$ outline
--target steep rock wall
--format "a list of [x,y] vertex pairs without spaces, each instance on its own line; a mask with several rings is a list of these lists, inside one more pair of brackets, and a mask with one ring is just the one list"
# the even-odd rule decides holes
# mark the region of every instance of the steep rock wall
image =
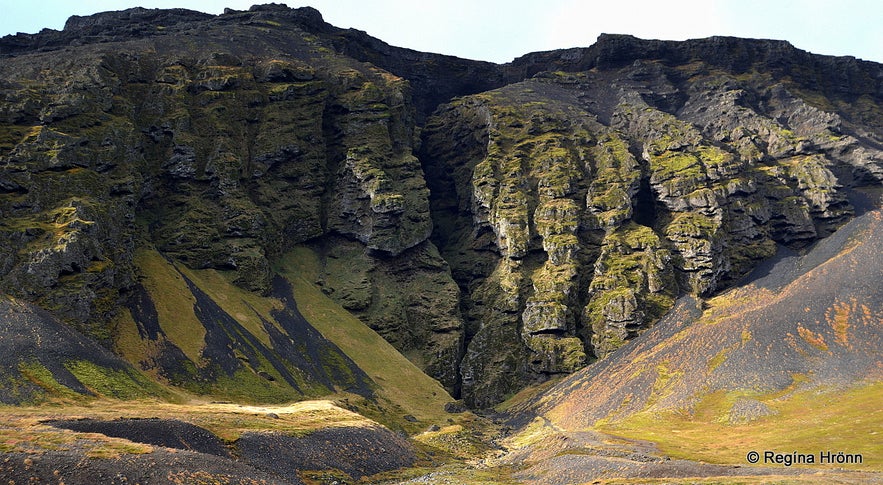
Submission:
[[[110,322],[118,306],[135,292],[139,271],[132,259],[136,248],[145,243],[194,269],[211,268],[231,272],[236,285],[263,294],[269,293],[273,259],[295,244],[311,241],[331,255],[341,251],[359,253],[357,267],[337,268],[325,287],[332,297],[347,301],[344,272],[369,273],[365,319],[453,391],[457,388],[462,328],[454,282],[428,237],[431,233],[428,194],[418,159],[413,154],[416,124],[410,82],[380,69],[335,53],[333,46],[302,28],[326,26],[312,12],[271,6],[209,18],[192,13],[134,10],[72,20],[63,32],[36,36],[30,51],[3,60],[0,117],[0,232],[5,243],[0,250],[1,290],[38,303],[89,335],[109,344],[115,332]],[[421,298],[389,298],[403,282],[421,290]],[[80,46],[70,46],[72,34],[87,32]]]
[[350,312],[360,317],[450,390],[478,407],[492,404],[527,384],[572,371],[608,354],[649,327],[683,294],[710,295],[734,282],[782,245],[799,249],[827,235],[853,216],[849,188],[883,181],[883,69],[876,63],[808,54],[784,42],[719,37],[683,42],[651,41],[605,34],[591,47],[529,54],[503,66],[392,47],[357,30],[333,28],[313,9],[268,5],[212,16],[184,10],[135,9],[71,19],[63,30],[0,38],[0,238],[0,289],[46,308],[84,332],[107,343],[116,336],[111,320],[118,306],[137,297],[139,270],[132,257],[139,246],[157,247],[165,256],[191,267],[228,271],[239,286],[263,294],[269,290],[276,258],[294,245],[309,245],[322,264],[314,283]]
[[673,306],[674,298],[682,294],[709,295],[735,281],[783,245],[798,249],[832,232],[855,212],[848,199],[848,186],[879,183],[883,155],[877,142],[848,127],[840,115],[815,108],[784,86],[761,74],[730,75],[700,62],[670,67],[659,61],[637,61],[624,68],[576,73],[542,73],[526,81],[455,101],[437,111],[427,124],[422,154],[432,195],[436,234],[434,238],[463,292],[467,334],[466,355],[461,365],[464,393],[474,405],[484,406],[518,387],[511,385],[577,369],[594,357],[603,357],[650,326]]

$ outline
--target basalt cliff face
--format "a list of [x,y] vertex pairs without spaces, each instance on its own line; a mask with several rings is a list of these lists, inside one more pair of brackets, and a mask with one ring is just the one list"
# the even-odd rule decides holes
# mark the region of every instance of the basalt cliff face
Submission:
[[[273,296],[279,261],[296,246],[317,262],[310,283],[375,330],[454,395],[477,407],[489,406],[530,383],[573,371],[609,354],[653,325],[684,295],[707,296],[728,287],[782,247],[799,249],[832,233],[854,216],[853,188],[883,184],[883,65],[858,60],[811,55],[784,42],[722,38],[670,43],[604,35],[592,47],[531,54],[501,66],[392,47],[364,33],[332,27],[314,9],[270,5],[214,16],[183,10],[130,10],[71,19],[63,30],[0,38],[0,290],[51,312],[74,329],[117,349],[122,308],[145,330],[149,315],[139,311],[148,250],[183,268],[219,270],[243,290]],[[140,367],[163,368],[165,360],[156,357]]]
[[[466,395],[493,396],[514,385],[520,375],[572,372],[594,357],[602,358],[646,329],[669,310],[679,295],[711,295],[737,280],[780,247],[801,248],[827,235],[854,215],[848,189],[881,181],[880,129],[858,124],[856,115],[835,110],[836,97],[826,109],[810,86],[777,80],[762,62],[735,71],[698,59],[682,62],[650,57],[577,72],[543,71],[526,80],[457,100],[439,109],[426,125],[421,155],[430,187],[436,241],[462,289],[468,346],[461,368]],[[783,48],[779,45],[715,39],[695,44],[761,49]],[[629,39],[603,39],[595,49],[605,50],[604,42],[629,45]],[[640,51],[654,52],[654,43],[645,43]]]

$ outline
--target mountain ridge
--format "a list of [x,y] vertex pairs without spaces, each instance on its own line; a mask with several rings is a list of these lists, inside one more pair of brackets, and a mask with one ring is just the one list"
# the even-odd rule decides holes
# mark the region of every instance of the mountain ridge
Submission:
[[[716,37],[679,42],[604,34],[590,47],[530,53],[503,65],[394,47],[359,30],[334,28],[314,9],[271,4],[215,16],[187,10],[132,9],[69,19],[64,30],[0,37],[0,392],[5,478],[90,483],[89,474],[113,470],[133,482],[210,480],[250,484],[255,476],[273,483],[400,482],[420,473],[427,483],[559,483],[656,479],[740,483],[749,477],[765,480],[879,481],[881,345],[881,187],[883,183],[883,65],[847,57],[817,56],[780,41]],[[867,459],[848,471],[745,463],[748,450],[812,453],[835,447]],[[188,446],[189,437],[210,444],[208,455]]]
[[[666,58],[678,63],[700,58],[731,70],[746,70],[756,63],[782,69],[781,73],[794,74],[795,65],[820,67],[838,76],[829,86],[854,95],[856,85],[851,80],[857,72],[879,84],[881,77],[879,63],[853,57],[815,54],[796,48],[786,40],[759,39],[719,36],[681,41],[640,39],[632,35],[601,33],[594,45],[528,53],[504,63],[465,59],[450,55],[422,52],[404,47],[393,46],[356,28],[341,29],[325,22],[320,12],[312,7],[289,8],[283,4],[263,4],[244,10],[225,9],[223,14],[215,15],[184,9],[154,9],[136,8],[71,17],[61,31],[45,29],[35,34],[18,33],[0,37],[0,56],[9,57],[31,52],[41,52],[89,43],[113,42],[133,37],[162,36],[204,21],[227,22],[258,22],[277,16],[314,33],[327,35],[339,52],[365,62],[371,62],[419,85],[418,76],[408,70],[415,64],[426,71],[426,61],[443,59],[460,69],[475,70],[465,87],[436,70],[435,76],[446,80],[421,89],[421,98],[445,99],[495,88],[531,77],[539,72],[552,70],[579,71],[620,66],[639,59]],[[439,102],[417,111],[426,117]],[[879,86],[866,92],[879,96]],[[440,90],[437,96],[431,95],[432,89]]]
[[[881,181],[880,104],[883,66],[863,60],[808,54],[784,42],[723,37],[674,42],[605,34],[591,47],[527,54],[502,65],[393,47],[358,30],[333,28],[315,9],[265,5],[215,16],[192,11],[135,9],[70,19],[63,30],[0,38],[0,55],[6,59],[2,142],[5,233],[14,244],[4,256],[4,289],[53,309],[84,332],[108,342],[113,330],[100,322],[133,287],[138,271],[131,256],[143,240],[154,242],[165,255],[194,267],[232,271],[239,286],[261,293],[270,291],[273,259],[290,245],[305,244],[318,254],[322,268],[315,281],[329,295],[417,361],[455,395],[484,407],[532,382],[577,369],[643,331],[683,293],[712,294],[773,253],[777,243],[799,247],[833,231],[853,214],[846,189]],[[403,282],[435,296],[408,303],[390,290]],[[89,190],[59,189],[67,177]],[[623,280],[623,268],[643,268]],[[126,45],[119,55],[109,47]]]

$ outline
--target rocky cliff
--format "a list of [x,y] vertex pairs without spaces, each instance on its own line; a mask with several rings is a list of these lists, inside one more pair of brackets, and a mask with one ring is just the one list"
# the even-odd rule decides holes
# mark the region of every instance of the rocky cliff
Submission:
[[0,289],[45,308],[87,335],[114,347],[121,307],[132,307],[145,274],[135,255],[140,248],[155,248],[169,261],[191,268],[220,270],[241,288],[268,296],[282,255],[299,245],[319,263],[311,283],[370,326],[455,395],[476,406],[489,406],[529,383],[576,370],[610,353],[654,324],[681,295],[710,295],[734,282],[782,246],[799,249],[831,233],[853,216],[850,189],[883,182],[883,66],[853,59],[815,56],[782,42],[716,38],[684,42],[645,41],[625,36],[602,36],[592,48],[530,54],[503,66],[392,47],[362,32],[329,26],[314,9],[269,5],[212,16],[184,10],[131,10],[70,19],[64,30],[0,38],[0,249]]
[[799,95],[800,86],[789,86],[761,70],[731,72],[698,60],[684,64],[653,58],[636,60],[622,67],[572,72],[542,72],[527,80],[457,100],[437,111],[427,124],[421,156],[429,180],[436,232],[435,240],[463,291],[468,344],[461,370],[469,396],[497,396],[516,375],[568,373],[613,351],[665,314],[679,294],[709,295],[735,281],[782,245],[797,249],[831,233],[854,213],[848,198],[850,186],[880,183],[883,157],[875,128],[854,125],[855,114],[824,111]]

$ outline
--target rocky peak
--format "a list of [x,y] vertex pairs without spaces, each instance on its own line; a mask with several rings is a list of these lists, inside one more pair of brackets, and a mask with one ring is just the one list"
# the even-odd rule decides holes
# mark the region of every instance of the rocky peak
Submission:
[[[124,10],[104,12],[86,16],[72,16],[66,21],[63,31],[71,35],[86,36],[124,34],[135,34],[142,31],[146,27],[168,27],[184,22],[200,21],[212,18],[212,15],[186,9],[148,9],[139,7]],[[129,30],[137,26],[138,30]]]
[[281,20],[300,26],[306,30],[317,33],[335,30],[330,24],[325,23],[319,11],[310,7],[290,9],[285,4],[253,5],[247,12],[227,9],[219,16],[186,9],[150,9],[139,7],[118,11],[109,11],[86,16],[72,16],[66,22],[63,30],[44,29],[36,34],[19,33],[0,38],[0,56],[20,55],[28,52],[53,50],[76,45],[127,41],[171,34],[211,23],[242,23]]
[[56,50],[68,46],[92,43],[115,42],[164,34],[166,29],[193,22],[204,21],[213,17],[212,15],[185,9],[149,9],[137,7],[121,11],[105,12],[87,16],[73,16],[68,19],[62,31],[44,29],[36,34],[19,33],[0,38],[0,56],[14,56],[36,51]]

